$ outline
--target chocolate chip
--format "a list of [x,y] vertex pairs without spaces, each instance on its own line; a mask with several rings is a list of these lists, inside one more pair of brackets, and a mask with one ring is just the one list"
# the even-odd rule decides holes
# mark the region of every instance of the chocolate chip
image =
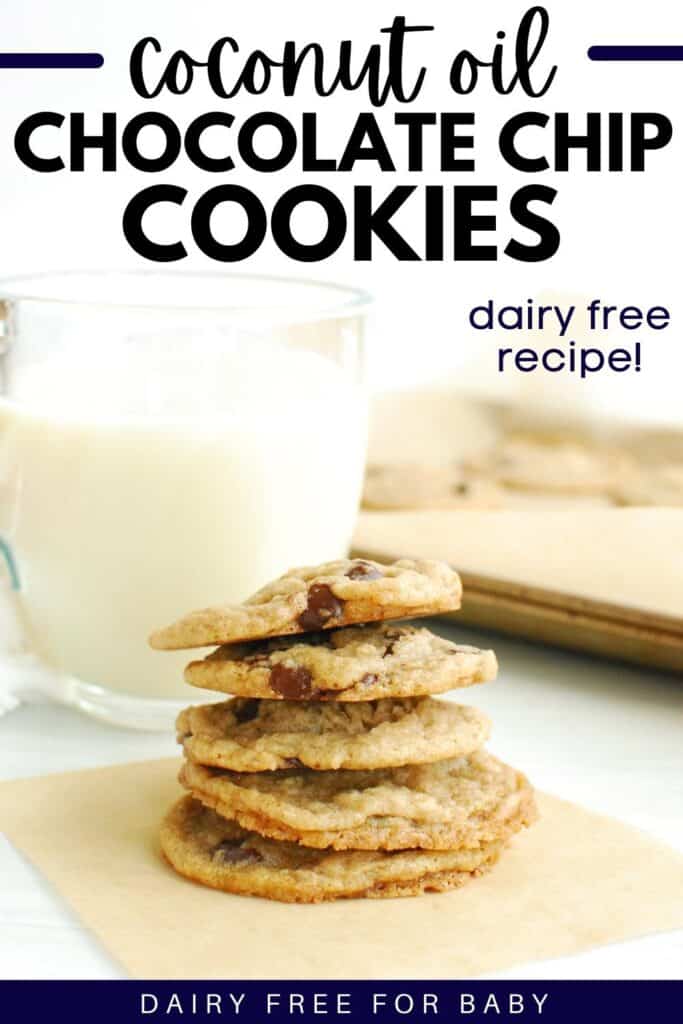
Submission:
[[377,682],[378,678],[377,674],[373,673],[366,673],[361,677],[360,681],[361,685],[372,685]]
[[287,765],[288,767],[300,769],[305,767],[302,761],[295,757],[291,757],[286,759]]
[[382,655],[382,658],[386,658],[394,653],[395,646],[396,642],[402,638],[404,634],[401,630],[395,630],[391,631],[387,630],[384,635],[388,642]]
[[231,839],[227,839],[219,843],[213,852],[213,856],[222,862],[228,864],[243,864],[256,863],[262,860],[261,854],[256,850],[252,848],[246,848],[242,846],[242,840]]
[[352,580],[371,580],[381,578],[384,574],[370,563],[363,561],[357,561],[345,575]]
[[269,683],[271,689],[286,699],[294,700],[305,699],[311,696],[313,692],[312,683],[312,676],[309,670],[302,666],[289,667],[283,664],[277,664],[270,670]]
[[259,701],[255,699],[248,699],[244,700],[238,699],[234,705],[234,715],[236,720],[239,724],[243,724],[253,720],[258,716],[259,710]]
[[314,633],[307,633],[305,641],[308,646],[322,646],[333,647],[332,635],[333,637],[333,631],[322,631]]
[[330,620],[337,619],[341,616],[343,609],[343,602],[335,596],[328,584],[314,584],[308,589],[307,608],[298,616],[298,623],[305,630],[317,630],[327,624]]

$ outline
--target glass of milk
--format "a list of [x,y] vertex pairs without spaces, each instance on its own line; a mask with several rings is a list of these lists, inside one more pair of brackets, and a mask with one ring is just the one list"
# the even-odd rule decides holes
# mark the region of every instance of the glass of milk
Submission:
[[368,296],[350,288],[306,281],[226,274],[69,272],[16,279],[0,283],[0,555],[29,648],[48,671],[49,689],[56,697],[110,722],[142,728],[167,728],[178,708],[193,697],[181,679],[188,653],[160,654],[147,648],[147,634],[193,608],[242,599],[290,567],[336,558],[348,551],[358,507],[366,447],[366,408],[363,390],[363,335]]

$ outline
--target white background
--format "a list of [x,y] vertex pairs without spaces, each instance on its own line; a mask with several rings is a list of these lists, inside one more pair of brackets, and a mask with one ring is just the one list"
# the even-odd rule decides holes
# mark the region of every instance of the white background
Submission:
[[[674,139],[666,151],[652,156],[647,174],[544,174],[540,179],[560,190],[552,212],[562,231],[562,248],[549,264],[520,265],[503,258],[496,264],[400,264],[380,250],[372,264],[354,265],[348,247],[321,266],[297,268],[267,245],[242,270],[316,275],[366,287],[378,297],[372,366],[374,387],[391,388],[431,380],[483,379],[489,391],[514,390],[518,382],[498,379],[493,371],[493,340],[474,337],[465,325],[466,308],[494,295],[501,302],[522,301],[545,290],[596,297],[612,302],[669,305],[674,317],[672,329],[647,339],[643,371],[639,376],[601,377],[585,383],[566,378],[560,382],[564,401],[589,400],[593,408],[668,421],[681,420],[680,271],[681,65],[597,65],[586,61],[589,44],[683,42],[683,16],[678,6],[662,0],[643,3],[593,2],[548,3],[553,22],[544,60],[560,65],[556,81],[541,110],[661,110],[674,120]],[[151,180],[137,172],[37,175],[18,164],[11,141],[20,119],[37,110],[118,111],[122,123],[145,108],[164,110],[183,123],[204,109],[229,109],[239,117],[266,104],[290,114],[315,107],[325,114],[324,138],[332,145],[366,104],[357,94],[314,104],[304,91],[294,100],[240,98],[232,105],[215,100],[201,84],[187,97],[145,102],[134,94],[126,75],[131,46],[144,34],[158,35],[167,53],[180,46],[201,59],[218,36],[232,34],[245,50],[258,46],[275,54],[285,38],[328,43],[347,36],[369,45],[397,12],[438,29],[413,52],[430,67],[428,83],[415,110],[475,110],[477,118],[477,183],[500,185],[503,212],[507,195],[528,180],[505,170],[494,154],[498,128],[507,115],[536,106],[522,94],[500,98],[484,83],[470,99],[455,98],[446,87],[449,58],[463,46],[485,54],[500,26],[511,34],[526,5],[509,2],[466,4],[345,0],[343,4],[164,0],[123,0],[106,6],[85,0],[26,0],[6,5],[0,14],[1,47],[6,50],[98,50],[106,57],[102,71],[0,71],[1,273],[78,266],[148,266],[130,251],[121,233],[121,213],[128,199]],[[681,691],[675,680],[513,644],[497,644],[503,668],[500,686],[488,688],[482,702],[496,720],[496,750],[522,763],[542,786],[624,818],[681,847]],[[4,908],[3,969],[11,976],[98,976],[115,971],[23,864],[4,849],[0,875]],[[171,739],[127,734],[85,722],[67,710],[25,707],[0,720],[1,776],[10,777],[171,752]],[[681,936],[660,938],[559,965],[527,969],[528,976],[680,976]],[[269,200],[301,178],[296,166],[273,177],[233,175]],[[219,181],[181,162],[159,179],[181,184],[197,195]],[[387,190],[410,175],[380,175],[362,168],[350,178]],[[214,268],[211,262],[192,251],[183,269]],[[408,237],[419,237],[418,216],[401,221]],[[175,210],[164,228],[170,232],[183,220]],[[500,237],[504,245],[509,224],[502,212]],[[557,382],[539,378],[540,389],[558,388]],[[467,183],[476,176],[462,175],[444,184]],[[431,171],[419,183],[442,180]],[[336,177],[318,179],[334,188]]]
[[[667,0],[654,0],[646,5],[602,0],[548,3],[552,27],[538,68],[560,67],[550,91],[539,103],[517,91],[507,98],[497,95],[484,77],[473,95],[459,98],[447,86],[450,59],[464,47],[486,58],[501,27],[511,40],[527,4],[499,2],[468,4],[347,0],[343,3],[198,0],[123,0],[110,6],[81,0],[28,0],[5,5],[0,18],[4,49],[95,50],[104,53],[105,65],[100,71],[3,71],[0,113],[1,220],[3,235],[0,271],[75,266],[150,266],[131,251],[121,233],[121,214],[130,197],[153,180],[183,184],[194,197],[221,181],[238,181],[262,195],[267,204],[302,177],[296,164],[272,176],[236,169],[230,176],[199,173],[183,159],[159,177],[129,170],[123,161],[115,175],[97,171],[97,152],[85,173],[35,174],[20,164],[13,150],[16,125],[34,110],[85,111],[95,129],[102,110],[117,111],[121,124],[146,109],[164,110],[184,126],[197,112],[226,109],[238,119],[266,106],[294,117],[299,110],[316,109],[321,113],[321,147],[336,154],[357,112],[370,107],[359,92],[319,101],[307,88],[284,100],[275,84],[265,97],[214,98],[200,72],[189,95],[144,101],[134,93],[128,77],[128,57],[133,44],[144,35],[157,35],[167,56],[178,47],[203,60],[213,40],[231,34],[245,53],[258,46],[276,57],[285,38],[320,41],[330,48],[341,38],[353,38],[361,48],[379,40],[378,30],[401,12],[413,23],[435,25],[435,31],[408,43],[408,66],[429,65],[427,82],[413,110],[476,112],[476,174],[439,175],[435,167],[417,178],[403,171],[382,175],[361,165],[352,174],[307,176],[346,195],[353,183],[371,182],[380,194],[398,183],[499,184],[500,249],[504,247],[511,225],[505,208],[512,191],[533,179],[554,186],[559,194],[550,210],[563,235],[559,253],[548,263],[524,265],[503,257],[496,263],[399,263],[379,246],[371,264],[354,264],[349,244],[323,264],[297,266],[268,244],[249,260],[249,271],[313,274],[367,287],[378,297],[372,381],[380,389],[430,380],[463,379],[463,368],[487,389],[509,394],[531,386],[598,409],[653,419],[682,421],[679,384],[683,355],[678,339],[681,134],[680,121],[681,64],[596,64],[586,60],[587,47],[597,43],[667,43],[683,37],[683,13]],[[466,309],[486,298],[515,303],[548,290],[618,303],[667,304],[675,317],[671,330],[643,337],[645,362],[641,374],[602,375],[588,381],[539,375],[501,378],[494,372],[496,339],[474,333],[466,327]],[[674,138],[666,150],[653,154],[645,174],[586,173],[579,157],[572,173],[525,176],[506,169],[495,148],[499,127],[512,113],[534,108],[584,115],[586,111],[662,111],[674,121]],[[161,228],[171,240],[182,229],[190,254],[177,268],[216,267],[197,252],[189,236],[188,213],[166,207]],[[397,222],[420,245],[419,204],[411,201]],[[379,115],[402,166],[405,140],[389,128],[396,105],[389,103]],[[58,135],[49,128],[42,137],[46,145]]]

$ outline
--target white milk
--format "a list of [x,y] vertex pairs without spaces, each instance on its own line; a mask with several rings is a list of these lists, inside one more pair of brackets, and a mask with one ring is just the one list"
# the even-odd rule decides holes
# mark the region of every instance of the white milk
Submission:
[[194,372],[148,366],[80,362],[67,392],[63,365],[55,387],[55,368],[43,365],[18,372],[11,383],[13,402],[0,401],[0,483],[3,513],[0,529],[11,545],[20,572],[20,603],[33,647],[50,665],[85,682],[139,697],[187,697],[181,674],[188,654],[160,654],[147,649],[147,634],[189,610],[216,602],[239,601],[286,568],[341,556],[348,548],[356,515],[364,458],[366,427],[363,400],[342,369],[322,356],[275,346],[215,349]]

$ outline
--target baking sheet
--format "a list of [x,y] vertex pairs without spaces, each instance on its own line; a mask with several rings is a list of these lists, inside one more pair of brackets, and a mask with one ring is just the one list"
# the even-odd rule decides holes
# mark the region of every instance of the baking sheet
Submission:
[[[391,560],[408,555],[448,559],[460,571],[466,588],[459,622],[496,629],[513,635],[683,674],[683,507],[610,507],[601,500],[554,495],[507,490],[507,499],[515,503],[496,508],[361,512],[355,542],[356,553]],[[381,394],[372,400],[369,465],[381,466],[450,467],[477,457],[516,435],[548,442],[563,439],[601,451],[613,449],[635,460],[641,468],[683,463],[683,425],[661,428],[609,418],[601,409],[564,402],[560,393],[547,394],[547,380],[541,392],[497,402],[467,390],[459,380],[457,387]]]
[[465,510],[361,513],[354,540],[354,552],[385,561],[407,556],[446,559],[462,574],[464,587],[463,609],[455,617],[460,623],[491,627],[515,635],[683,673],[683,509],[638,508],[568,509],[564,510]]
[[179,763],[172,759],[8,782],[0,785],[0,828],[52,883],[109,952],[133,977],[230,979],[275,978],[464,978],[540,959],[576,953],[598,945],[683,926],[683,856],[627,826],[551,796],[540,795],[541,821],[515,842],[495,870],[457,892],[396,900],[352,900],[314,906],[295,906],[215,892],[178,877],[161,859],[156,836],[159,819],[179,791],[174,779]]

